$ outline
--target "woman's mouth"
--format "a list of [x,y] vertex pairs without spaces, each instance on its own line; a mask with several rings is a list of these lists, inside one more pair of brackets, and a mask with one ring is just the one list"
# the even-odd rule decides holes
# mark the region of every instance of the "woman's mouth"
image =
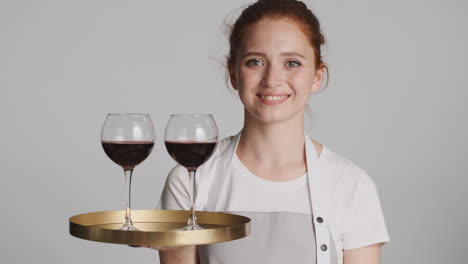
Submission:
[[277,105],[284,102],[285,101],[290,97],[290,95],[284,94],[279,95],[269,94],[257,94],[257,96],[260,100],[263,103],[269,105]]

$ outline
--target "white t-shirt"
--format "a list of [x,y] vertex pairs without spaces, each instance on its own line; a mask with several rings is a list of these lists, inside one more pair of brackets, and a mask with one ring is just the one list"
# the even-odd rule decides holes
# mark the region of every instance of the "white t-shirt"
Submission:
[[227,192],[221,192],[225,198],[225,211],[265,212],[287,212],[311,214],[311,207],[309,199],[309,192],[307,186],[307,173],[293,180],[285,182],[274,182],[263,179],[255,175],[246,168],[238,158],[237,155],[234,154],[231,166],[234,177],[230,177],[231,183],[225,186]]
[[[305,213],[309,214],[314,211],[318,251],[323,241],[328,241],[328,233],[333,240],[340,263],[342,259],[342,250],[353,249],[378,243],[390,241],[387,231],[376,188],[372,180],[365,172],[350,161],[324,146],[319,157],[315,157],[314,164],[309,164],[309,157],[307,167],[310,175],[303,175],[294,180],[286,182],[271,182],[258,177],[252,173],[244,166],[235,153],[240,134],[221,140],[212,158],[197,170],[197,195],[195,205],[195,210],[230,212],[234,211],[261,212],[282,212]],[[159,208],[176,210],[181,209],[190,210],[190,183],[186,169],[177,165],[169,174],[162,195]],[[314,147],[309,147],[306,151],[307,156],[311,157],[316,154]],[[318,254],[318,263],[325,263],[328,257],[322,257]],[[306,146],[314,146],[307,137]],[[316,222],[318,216],[320,216],[320,222]],[[215,180],[222,175],[222,180]]]
[[[309,190],[307,186],[307,174],[302,175],[293,180],[284,182],[274,182],[263,179],[255,175],[246,168],[239,159],[237,155],[233,155],[232,162],[228,173],[229,184],[225,184],[222,188],[221,195],[218,199],[223,199],[223,211],[268,212],[287,212],[311,214],[311,206],[309,196]],[[187,170],[179,165],[174,168],[169,175],[161,199],[159,207],[167,209],[180,209],[189,210],[191,205],[189,200],[190,186],[189,178]],[[218,156],[227,146],[233,137],[222,140],[219,144],[213,156]],[[196,210],[206,210],[206,200],[200,205],[200,201],[205,195],[198,189]],[[202,166],[198,171],[196,176],[197,180],[197,186],[199,186],[207,172],[204,168],[207,166]]]

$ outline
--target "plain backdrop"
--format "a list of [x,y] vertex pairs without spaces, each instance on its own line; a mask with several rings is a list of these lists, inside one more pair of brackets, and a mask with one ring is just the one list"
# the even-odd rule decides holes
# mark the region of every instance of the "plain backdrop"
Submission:
[[[171,113],[211,112],[217,120],[222,137],[237,133],[241,127],[243,109],[236,96],[226,88],[223,61],[227,48],[225,25],[239,14],[239,9],[250,1],[203,0],[199,1],[99,0],[0,0],[0,154],[1,174],[0,263],[158,263],[156,251],[87,241],[72,237],[68,232],[68,217],[85,212],[124,209],[124,174],[104,153],[100,144],[100,131],[107,112],[150,112],[155,124],[157,139],[153,153],[134,173],[133,190],[133,208],[138,209],[155,209],[167,174],[175,163],[168,155],[163,144],[164,127]],[[468,160],[467,91],[468,1],[405,1],[322,1],[306,1],[320,18],[328,43],[323,52],[331,70],[329,88],[311,99],[312,116],[308,128],[311,136],[364,168],[377,184],[386,221],[392,241],[383,248],[383,263],[465,263],[468,256],[467,201],[466,195]]]

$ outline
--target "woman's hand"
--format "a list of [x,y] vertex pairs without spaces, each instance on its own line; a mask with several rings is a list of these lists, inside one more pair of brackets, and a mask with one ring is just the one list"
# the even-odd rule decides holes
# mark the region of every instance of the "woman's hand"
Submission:
[[198,264],[198,257],[197,253],[196,246],[180,246],[178,247],[167,247],[166,250],[161,250],[159,251],[160,261],[161,264]]
[[197,253],[196,246],[135,246],[129,245],[132,247],[138,247],[154,249],[159,251],[160,263],[163,264],[198,264],[198,258]]
[[156,250],[161,251],[168,251],[177,250],[175,249],[182,247],[180,246],[154,246],[148,245],[144,246],[134,245],[129,245],[130,247],[139,248],[147,248]]

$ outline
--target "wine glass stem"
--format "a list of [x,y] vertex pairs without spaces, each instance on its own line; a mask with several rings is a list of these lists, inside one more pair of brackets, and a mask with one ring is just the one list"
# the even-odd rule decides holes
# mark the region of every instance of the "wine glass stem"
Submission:
[[192,201],[191,212],[191,222],[193,226],[197,226],[198,225],[197,220],[195,214],[195,207],[196,189],[196,170],[190,170],[189,173],[191,175],[189,175],[192,187],[192,193],[191,197]]
[[133,169],[124,169],[125,177],[125,181],[126,201],[126,210],[125,221],[124,226],[133,226],[133,224],[131,218],[131,181],[132,177]]

